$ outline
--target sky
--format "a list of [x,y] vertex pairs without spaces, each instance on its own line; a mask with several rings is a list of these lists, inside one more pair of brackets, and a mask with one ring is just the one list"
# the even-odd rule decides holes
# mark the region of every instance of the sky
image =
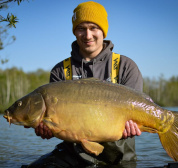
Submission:
[[[138,65],[143,77],[156,78],[162,76],[167,79],[171,78],[173,76],[178,76],[178,0],[93,0],[104,6],[108,14],[109,29],[106,40],[111,40],[114,45],[114,52],[124,55],[130,58]],[[72,17],[74,8],[80,3],[86,0],[29,0],[29,2],[25,1],[18,6],[15,2],[11,2],[8,9],[1,11],[1,15],[6,16],[8,12],[15,14],[20,21],[16,24],[16,28],[12,28],[8,30],[9,36],[16,36],[16,40],[13,44],[9,45],[2,50],[0,54],[0,59],[5,58],[9,59],[9,62],[5,64],[0,64],[0,69],[15,67],[19,68],[26,72],[35,71],[40,68],[49,71],[59,62],[68,57],[70,57],[71,47],[71,43],[76,39],[72,32]]]

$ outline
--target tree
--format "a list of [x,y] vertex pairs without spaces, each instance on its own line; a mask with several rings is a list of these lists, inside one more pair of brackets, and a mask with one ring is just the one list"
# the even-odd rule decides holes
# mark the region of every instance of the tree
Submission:
[[[7,39],[8,34],[7,31],[8,29],[12,27],[16,28],[16,24],[18,21],[18,20],[17,16],[16,16],[11,13],[10,15],[8,12],[7,16],[4,16],[0,15],[0,23],[6,23],[7,21],[7,25],[3,26],[0,26],[0,50],[4,49],[5,46],[10,44],[16,40],[15,36],[12,36],[9,41],[5,44],[4,45],[4,40]],[[8,7],[8,3],[13,2],[17,2],[19,6],[21,2],[26,0],[0,0],[0,12],[3,9],[7,9]],[[6,59],[2,59],[0,55],[0,60],[2,65],[3,64],[7,62],[9,61]]]
[[[17,17],[12,14],[10,14],[8,13],[6,17],[5,17],[1,15],[0,16],[0,22],[8,22],[8,26],[10,27],[14,26],[12,27],[17,27],[15,25],[18,21]],[[0,0],[0,10],[1,10],[8,7],[8,3],[14,1],[14,2],[18,2],[18,6],[20,4],[22,0]]]
[[20,98],[31,92],[35,89],[40,86],[48,83],[49,81],[49,72],[41,69],[36,70],[38,71],[26,73],[21,69],[19,69],[15,67],[9,69],[3,70],[0,69],[0,113],[1,113],[13,103]]
[[[8,22],[8,26],[10,26],[17,27],[15,25],[18,21],[17,17],[12,14],[10,14],[8,13],[6,17],[2,17],[4,16],[0,15],[0,22]],[[3,8],[7,7],[7,4],[11,2],[17,2],[19,6],[21,2],[25,0],[0,0],[0,10]]]
[[[3,50],[7,45],[11,44],[16,40],[15,36],[11,36],[11,37],[8,36],[8,32],[7,30],[12,27],[15,27],[15,25],[18,21],[17,22],[17,17],[12,14],[11,15],[8,13],[6,18],[1,15],[0,16],[0,21],[1,23],[8,22],[8,24],[1,24],[0,27],[0,50]],[[13,1],[11,0],[8,1],[0,0],[0,11],[8,8],[8,7],[7,3]],[[7,60],[9,59],[4,58],[3,59],[1,55],[0,54],[0,58],[1,64],[3,64],[9,61]]]
[[[7,33],[8,27],[6,26],[0,26],[0,50],[2,50],[8,45],[12,44],[16,39],[16,37],[14,36],[9,37],[8,31]],[[1,54],[0,56],[1,64],[3,64],[9,61],[7,60],[9,59],[3,58],[2,58]]]

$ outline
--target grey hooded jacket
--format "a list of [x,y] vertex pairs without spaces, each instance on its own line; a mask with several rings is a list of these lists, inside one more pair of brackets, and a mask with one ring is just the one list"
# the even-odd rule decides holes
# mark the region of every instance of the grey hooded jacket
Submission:
[[[79,53],[79,46],[75,40],[72,44],[71,61],[72,67],[72,76],[73,80],[92,77],[97,78],[101,80],[111,81],[111,75],[112,51],[114,46],[111,41],[104,40],[104,48],[100,54],[92,60],[88,62],[82,58],[82,57]],[[114,142],[103,143],[104,147],[104,152],[97,157],[88,154],[84,152],[80,145],[74,143],[62,142],[67,146],[65,150],[69,149],[82,158],[91,162],[95,163],[98,161],[102,161],[108,163],[116,164],[123,159],[127,161],[136,159],[135,148],[135,138],[130,138],[126,139],[122,139],[118,141]],[[142,92],[143,82],[142,76],[136,64],[129,58],[125,56],[121,55],[120,59],[119,70],[119,76],[118,83],[132,88]],[[54,82],[58,81],[65,80],[64,72],[63,67],[63,61],[54,66],[54,67],[51,71],[50,82]]]

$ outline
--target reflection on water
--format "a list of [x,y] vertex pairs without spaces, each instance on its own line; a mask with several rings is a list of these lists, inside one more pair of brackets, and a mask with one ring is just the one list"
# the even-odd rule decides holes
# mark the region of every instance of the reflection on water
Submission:
[[[35,135],[33,128],[26,129],[22,126],[17,126],[12,124],[10,127],[4,118],[0,114],[0,168],[19,168],[23,165],[27,165],[41,156],[47,153],[52,151],[56,145],[61,141],[57,138],[53,138],[49,140],[43,140]],[[129,162],[121,163],[123,164],[116,167],[122,168],[128,168],[135,167],[134,165],[136,164],[136,168],[160,167],[162,167],[173,161],[166,153],[162,147],[157,134],[146,133],[142,133],[142,135],[136,138],[136,144],[137,162]],[[178,108],[173,108],[172,111],[178,111]],[[98,167],[100,166],[95,166]]]

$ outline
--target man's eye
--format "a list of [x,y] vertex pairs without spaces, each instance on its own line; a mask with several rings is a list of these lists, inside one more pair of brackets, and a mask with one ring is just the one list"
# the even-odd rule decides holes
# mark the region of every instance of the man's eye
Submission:
[[80,27],[78,27],[78,30],[84,30],[84,28]]
[[97,27],[93,27],[90,29],[94,30],[99,29]]

